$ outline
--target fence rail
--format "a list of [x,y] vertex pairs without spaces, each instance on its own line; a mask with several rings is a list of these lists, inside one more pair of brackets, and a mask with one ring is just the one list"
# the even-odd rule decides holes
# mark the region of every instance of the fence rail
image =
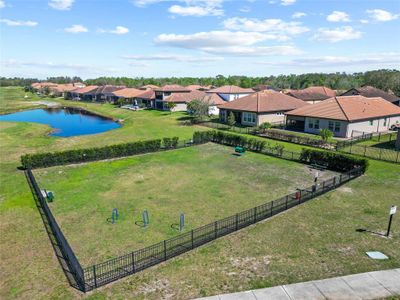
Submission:
[[[84,292],[89,291],[150,267],[198,247],[218,238],[273,216],[331,190],[363,174],[362,168],[355,168],[349,172],[333,177],[318,184],[302,189],[278,199],[252,208],[211,223],[161,242],[129,253],[89,267],[82,268],[78,260],[63,234],[50,210],[30,169],[25,171],[35,194],[38,199],[64,258],[76,282],[72,286]],[[264,148],[261,153],[291,160],[300,160],[300,153],[270,148]],[[191,146],[194,142],[190,141],[180,141],[176,148]]]
[[359,145],[351,143],[350,144],[346,143],[338,143],[336,150],[341,152],[358,155],[369,158],[376,159],[389,162],[400,163],[400,151],[393,150],[374,147],[363,145]]
[[104,285],[116,280],[135,273],[160,263],[205,244],[218,238],[273,216],[277,214],[307,201],[315,197],[333,189],[363,174],[360,168],[352,171],[333,177],[318,184],[302,189],[278,199],[255,207],[214,222],[153,245],[104,262],[99,264],[84,268],[85,290],[88,291]]
[[34,192],[39,202],[39,204],[45,216],[47,222],[50,228],[58,246],[64,259],[68,265],[69,270],[74,278],[74,283],[71,284],[78,289],[84,291],[85,286],[84,283],[84,273],[82,268],[78,260],[69,244],[64,236],[48,206],[46,201],[43,196],[39,187],[31,171],[32,170],[27,169],[25,173]]

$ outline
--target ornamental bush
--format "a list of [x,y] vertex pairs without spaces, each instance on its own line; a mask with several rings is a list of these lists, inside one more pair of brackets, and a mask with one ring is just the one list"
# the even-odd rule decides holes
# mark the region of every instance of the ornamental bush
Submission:
[[161,147],[161,140],[157,139],[158,140],[152,140],[112,145],[95,148],[70,150],[66,151],[49,153],[29,154],[23,155],[21,158],[22,167],[26,169],[30,169],[60,165],[93,161],[114,158],[144,153],[159,151]]
[[362,167],[361,168],[364,173],[367,170],[369,163],[367,159],[363,158],[358,158],[351,156],[343,154],[333,152],[323,151],[308,149],[302,149],[300,160],[303,162],[311,164],[318,164],[325,165],[329,169],[335,171],[342,172],[346,172],[358,167]]

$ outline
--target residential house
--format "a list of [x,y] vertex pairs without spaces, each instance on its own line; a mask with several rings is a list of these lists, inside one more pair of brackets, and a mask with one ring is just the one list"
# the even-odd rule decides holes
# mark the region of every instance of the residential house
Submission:
[[153,108],[155,108],[155,94],[154,90],[150,89],[146,90],[141,92],[143,93],[137,95],[135,98],[135,99],[140,107]]
[[163,87],[154,89],[155,93],[155,107],[153,108],[164,110],[165,108],[165,104],[164,100],[168,97],[175,93],[187,93],[191,92],[190,90],[182,86],[178,85],[164,85]]
[[38,93],[43,93],[47,88],[50,92],[50,88],[53,88],[57,86],[57,84],[56,83],[48,82],[35,82],[37,83],[32,83],[31,86],[34,91]]
[[81,83],[68,83],[66,84],[58,84],[55,86],[53,86],[49,87],[50,95],[56,96],[59,97],[64,97],[70,92],[78,88],[82,88],[85,87],[85,84]]
[[355,96],[340,96],[331,98],[313,105],[308,105],[286,113],[286,124],[288,128],[300,130],[309,133],[318,134],[321,129],[329,129],[336,137],[347,138],[351,137],[353,131],[357,132],[375,133],[388,131],[392,125],[400,122],[400,107],[389,102],[380,97],[367,98],[362,96],[357,95]]
[[314,87],[309,87],[304,89],[298,90],[287,90],[286,93],[287,94],[291,96],[302,100],[308,103],[313,104],[317,103],[330,98],[336,96],[336,92],[333,90],[329,88],[322,86],[312,86]]
[[280,92],[281,90],[282,89],[275,88],[269,85],[260,84],[256,85],[256,86],[252,88],[255,92],[257,92],[265,90],[272,90]]
[[145,91],[134,88],[125,88],[117,90],[111,93],[114,95],[111,98],[112,102],[117,102],[118,100],[119,99],[124,98],[126,102],[135,103],[136,97],[144,92],[146,92]]
[[151,90],[158,89],[159,87],[159,86],[148,84],[149,85],[145,85],[139,88],[141,90]]
[[190,85],[186,86],[187,89],[192,90],[208,91],[210,88],[210,86],[193,85],[192,85]]
[[226,85],[228,86],[224,86],[213,89],[207,91],[207,93],[215,93],[219,95],[222,99],[229,102],[249,95],[250,94],[254,93],[254,90],[249,88],[242,88],[237,86],[231,85]]
[[301,100],[282,93],[271,90],[263,90],[224,104],[219,106],[220,121],[226,122],[231,111],[234,114],[236,123],[247,126],[258,126],[266,122],[272,123],[283,122],[285,117],[285,113],[294,109],[306,106],[309,104]]
[[[173,93],[169,96],[164,98],[165,99],[159,102],[163,105],[161,109],[164,110],[169,110],[168,103],[174,103],[177,105],[171,110],[174,111],[187,111],[187,104],[192,101],[196,99],[201,100],[205,95],[206,97],[206,93],[202,91],[194,90],[195,91],[183,92],[177,92]],[[160,109],[159,107],[156,108]]]
[[125,86],[119,86],[107,85],[103,85],[105,86],[100,86],[95,90],[91,92],[92,98],[93,96],[94,101],[103,102],[113,102],[114,96],[113,92],[126,88]]
[[363,86],[359,88],[353,88],[347,91],[340,96],[345,96],[360,95],[366,97],[380,97],[396,105],[400,106],[400,96],[396,96],[395,94],[386,92],[380,89],[370,86]]
[[73,90],[69,92],[67,92],[67,95],[68,99],[76,100],[93,101],[95,100],[95,92],[98,88],[99,87],[95,85],[91,85],[83,88],[78,88]]
[[222,99],[218,94],[214,93],[206,93],[206,94],[201,100],[206,102],[209,106],[209,110],[208,111],[209,115],[219,115],[219,106],[224,104],[227,103],[227,102]]

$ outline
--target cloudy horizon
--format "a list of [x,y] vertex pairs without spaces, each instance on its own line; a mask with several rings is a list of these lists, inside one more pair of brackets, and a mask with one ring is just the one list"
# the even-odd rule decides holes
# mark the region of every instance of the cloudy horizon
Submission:
[[241,1],[219,0],[116,0],[111,3],[104,1],[68,0],[24,1],[0,0],[0,20],[1,40],[0,75],[8,77],[34,77],[42,79],[53,76],[79,76],[84,79],[102,76],[155,77],[166,77],[234,75],[261,76],[318,72],[346,72],[351,73],[383,68],[400,69],[400,37],[395,33],[400,27],[400,5],[395,0],[371,1],[350,0],[345,2],[338,0],[326,2],[307,0],[247,0]]

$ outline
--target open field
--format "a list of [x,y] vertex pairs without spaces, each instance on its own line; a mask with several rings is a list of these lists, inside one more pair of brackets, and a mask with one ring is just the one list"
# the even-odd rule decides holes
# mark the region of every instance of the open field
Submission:
[[[209,144],[159,153],[142,155],[118,160],[35,170],[35,176],[40,186],[55,192],[58,198],[50,206],[57,220],[83,265],[94,264],[158,242],[178,235],[179,212],[185,213],[187,231],[226,217],[241,211],[279,198],[300,188],[309,187],[313,182],[313,171],[304,165],[250,152],[241,157],[234,156],[232,148],[210,143]],[[144,209],[148,209],[151,222],[149,227],[145,229],[134,223],[142,220],[141,214]],[[114,226],[106,221],[114,207],[118,208],[120,218]],[[319,179],[323,180],[332,177],[335,173],[326,170]]]
[[[275,217],[225,237],[167,262],[84,295],[70,288],[56,258],[22,172],[17,170],[20,154],[97,146],[135,140],[175,135],[188,139],[196,128],[179,124],[179,119],[183,114],[171,114],[153,111],[137,112],[126,111],[107,105],[76,103],[95,112],[118,118],[126,118],[125,125],[119,129],[96,135],[67,138],[60,138],[45,136],[51,130],[45,125],[26,123],[0,123],[0,218],[0,267],[0,299],[74,299],[78,298],[97,299],[111,298],[116,299],[132,298],[139,299],[182,299],[269,286],[375,270],[400,267],[400,217],[395,216],[392,228],[393,236],[389,239],[373,234],[355,232],[359,228],[366,228],[372,231],[384,232],[387,226],[389,206],[393,204],[399,205],[400,165],[371,160],[370,167],[366,174],[342,187]],[[21,98],[12,99],[7,96],[13,89],[0,89],[2,113],[18,106],[24,95],[20,90]],[[374,261],[367,258],[365,251],[382,251],[391,258],[385,261]],[[301,151],[301,146],[285,143],[287,150]]]

